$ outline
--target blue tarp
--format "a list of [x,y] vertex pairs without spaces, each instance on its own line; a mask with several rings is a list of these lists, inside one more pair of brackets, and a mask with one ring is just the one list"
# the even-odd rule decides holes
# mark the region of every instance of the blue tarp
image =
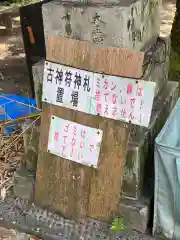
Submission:
[[[32,114],[39,113],[39,111],[33,107],[36,107],[36,102],[35,100],[31,98],[27,98],[19,95],[10,94],[6,94],[0,93],[0,120],[15,120],[21,117],[24,117]],[[4,130],[4,134],[6,135],[10,135],[13,131],[17,129],[19,127],[15,124],[7,126]]]
[[[35,100],[31,98],[27,98],[19,95],[9,94],[5,94],[1,93],[0,96],[0,120],[16,120],[17,118],[26,116],[40,112],[34,108],[32,107],[36,107],[36,102]],[[21,104],[22,103],[24,104]],[[25,104],[27,105],[24,105]]]

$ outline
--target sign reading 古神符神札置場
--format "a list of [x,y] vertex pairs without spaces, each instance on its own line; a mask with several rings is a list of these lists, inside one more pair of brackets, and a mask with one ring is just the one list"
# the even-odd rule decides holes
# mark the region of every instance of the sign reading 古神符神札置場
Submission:
[[113,76],[90,72],[46,61],[44,69],[43,92],[42,101],[59,106],[77,110],[86,113],[123,121],[143,126],[148,127],[150,119],[156,84],[153,82]]

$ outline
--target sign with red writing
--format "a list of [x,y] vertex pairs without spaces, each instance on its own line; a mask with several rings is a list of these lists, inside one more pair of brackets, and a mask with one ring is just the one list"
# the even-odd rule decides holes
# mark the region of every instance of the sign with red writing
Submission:
[[84,70],[83,70],[45,61],[43,91],[42,101],[59,106],[73,109],[90,114],[128,122],[146,127],[148,127],[151,115],[156,83],[152,82],[121,77],[112,76],[89,72]]
[[134,124],[143,126],[148,127],[151,114],[152,106],[154,97],[155,87],[155,83],[141,80],[138,81],[136,80],[105,75],[99,74],[94,74],[93,91],[93,97],[91,101],[91,106],[90,113],[113,119],[120,120],[127,122],[131,122]]
[[103,134],[102,130],[93,128],[78,124],[77,123],[62,119],[52,115],[51,120],[48,144],[48,152],[64,158],[70,160],[74,161],[78,163],[92,167],[97,168],[100,149]]

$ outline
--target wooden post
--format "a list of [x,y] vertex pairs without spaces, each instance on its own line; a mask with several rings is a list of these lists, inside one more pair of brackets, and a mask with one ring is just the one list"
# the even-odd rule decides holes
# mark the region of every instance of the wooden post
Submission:
[[[88,216],[103,221],[110,221],[117,214],[119,206],[123,176],[123,170],[126,156],[126,152],[131,125],[125,118],[126,123],[116,120],[116,116],[113,114],[107,116],[102,114],[97,115],[93,112],[95,107],[93,99],[96,99],[93,92],[98,79],[103,87],[104,81],[114,83],[110,89],[115,89],[117,83],[117,91],[115,95],[120,97],[122,92],[134,96],[134,102],[137,97],[136,111],[135,116],[132,116],[132,110],[128,113],[132,118],[135,123],[141,124],[141,115],[137,115],[137,109],[141,109],[143,101],[148,108],[152,108],[153,96],[153,92],[155,88],[155,84],[142,82],[114,77],[106,76],[105,74],[116,75],[127,75],[130,77],[137,76],[141,73],[144,54],[123,49],[107,48],[97,48],[91,44],[70,39],[55,37],[50,37],[47,52],[47,59],[53,62],[64,64],[58,65],[54,63],[46,62],[44,71],[45,77],[43,91],[43,99],[48,103],[43,103],[43,107],[41,128],[39,157],[37,167],[35,199],[38,204],[44,207],[47,207],[71,219],[80,219]],[[91,162],[91,159],[83,159],[84,162],[79,162],[69,158],[60,152],[59,137],[56,153],[50,151],[49,146],[55,147],[55,134],[52,141],[52,116],[54,116],[62,121],[68,120],[73,124],[91,128],[103,133],[100,145],[100,152],[98,158],[97,168],[87,166],[87,162]],[[87,77],[80,77],[80,82],[85,84],[85,80],[92,83],[91,90],[84,91],[86,85],[80,84],[83,92],[75,92],[81,96],[81,107],[72,105],[72,98],[65,103],[62,99],[62,94],[65,94],[65,98],[72,97],[75,87],[75,80],[70,82],[68,89],[67,76],[78,76],[77,71],[81,71],[81,76]],[[112,107],[116,102],[118,107],[122,104],[119,99],[113,103],[107,102]],[[149,91],[149,86],[151,95],[146,102],[144,97]],[[137,94],[137,89],[144,87],[144,95],[141,95],[141,91]],[[60,129],[61,130],[55,133],[62,136],[64,129]],[[104,73],[98,75],[93,73],[93,68],[97,72]],[[150,119],[144,119],[143,124],[147,124]],[[75,69],[76,68],[88,70],[89,72],[81,70]],[[150,118],[149,113],[145,107],[145,110]],[[128,68],[126,64],[131,64]],[[129,95],[127,101],[130,101]]]
[[[117,121],[89,115],[84,113],[76,112],[72,110],[51,105],[45,103],[43,105],[40,142],[40,150],[37,168],[36,181],[36,202],[41,205],[52,209],[71,219],[78,219],[86,216],[99,217],[103,220],[108,220],[111,216],[116,214],[119,201],[123,174],[123,166],[125,158],[128,138],[129,134],[129,129],[127,124],[123,124]],[[47,150],[48,132],[50,124],[50,116],[53,115],[58,116],[58,117],[96,128],[103,130],[103,137],[98,169],[93,169],[48,153]]]

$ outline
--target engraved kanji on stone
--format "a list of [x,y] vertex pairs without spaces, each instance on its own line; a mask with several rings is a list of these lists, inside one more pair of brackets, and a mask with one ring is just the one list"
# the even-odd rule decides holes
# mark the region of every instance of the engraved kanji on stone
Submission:
[[97,22],[100,21],[100,15],[97,14],[99,13],[95,13],[95,14],[92,19],[93,19],[92,23],[95,24],[96,24],[96,20]]

